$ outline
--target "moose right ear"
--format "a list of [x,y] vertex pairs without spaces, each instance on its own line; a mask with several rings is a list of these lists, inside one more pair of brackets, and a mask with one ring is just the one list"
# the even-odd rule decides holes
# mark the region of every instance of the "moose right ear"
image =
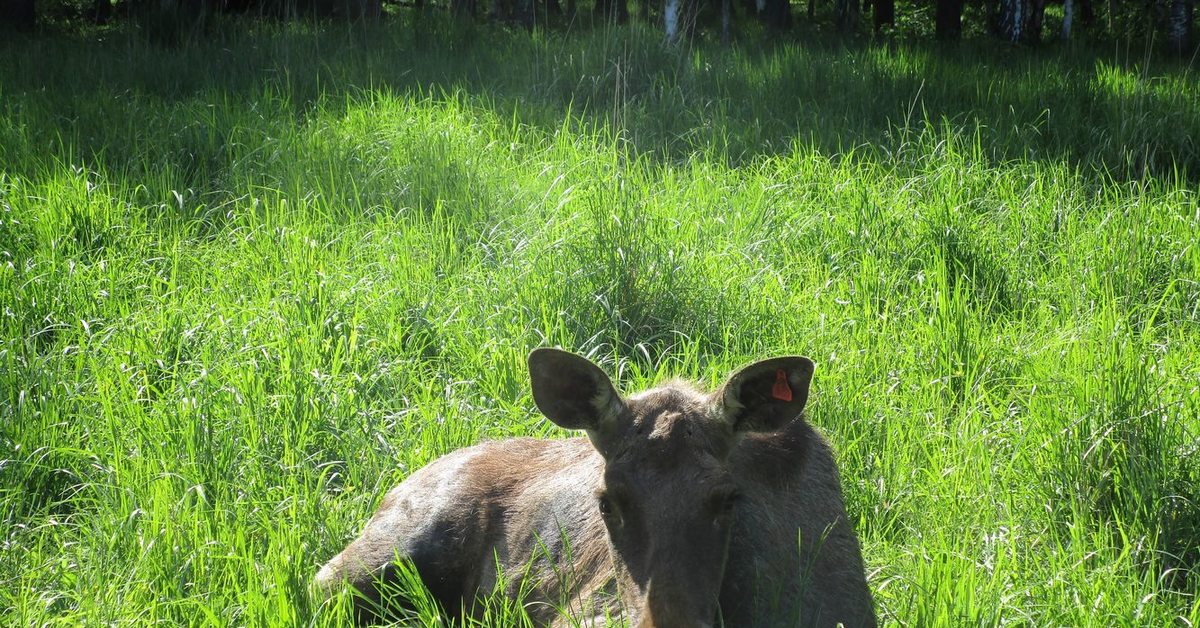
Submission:
[[549,420],[566,429],[582,429],[594,434],[603,431],[623,412],[625,405],[607,375],[597,366],[582,356],[556,349],[540,348],[530,352],[528,363],[534,400],[538,408]]
[[800,414],[805,407],[815,366],[809,358],[798,356],[768,359],[746,367],[732,375],[716,394],[725,418],[736,432],[771,431],[777,430]]

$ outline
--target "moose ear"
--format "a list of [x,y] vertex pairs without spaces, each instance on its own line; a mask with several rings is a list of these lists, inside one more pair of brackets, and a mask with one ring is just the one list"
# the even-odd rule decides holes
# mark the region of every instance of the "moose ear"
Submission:
[[566,429],[581,429],[596,433],[611,424],[624,410],[624,403],[604,371],[584,357],[557,349],[539,348],[530,353],[528,363],[534,400],[539,409],[549,420]]
[[734,373],[717,392],[716,399],[726,419],[736,432],[761,431],[773,431],[782,427],[799,415],[805,406],[814,369],[814,363],[806,357],[793,356],[769,359],[748,366]]

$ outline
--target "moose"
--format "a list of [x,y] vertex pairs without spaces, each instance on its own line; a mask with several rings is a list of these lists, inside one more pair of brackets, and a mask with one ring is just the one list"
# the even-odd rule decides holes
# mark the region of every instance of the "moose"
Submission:
[[480,444],[448,454],[416,472],[388,493],[360,536],[319,570],[315,585],[328,595],[347,583],[354,588],[355,619],[361,624],[388,618],[406,603],[387,595],[402,562],[414,570],[451,621],[482,616],[483,598],[499,585],[514,599],[519,596],[536,626],[602,626],[613,620],[635,628],[875,626],[876,618],[857,539],[845,512],[838,473],[828,442],[802,418],[815,365],[806,357],[777,357],[738,370],[710,394],[679,380],[623,398],[601,368],[580,355],[542,347],[527,357],[534,402],[544,416],[562,428],[585,431],[586,437],[555,440],[520,438]]

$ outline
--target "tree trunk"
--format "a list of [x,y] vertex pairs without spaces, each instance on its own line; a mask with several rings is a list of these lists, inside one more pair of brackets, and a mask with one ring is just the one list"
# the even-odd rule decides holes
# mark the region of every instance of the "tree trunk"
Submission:
[[382,14],[382,7],[381,0],[345,0],[344,9],[346,18],[352,20],[371,20],[379,18]]
[[1182,54],[1188,51],[1191,44],[1193,17],[1193,0],[1169,0],[1166,18],[1166,40],[1169,50],[1177,54]]
[[730,44],[732,39],[731,28],[731,4],[732,0],[721,0],[721,31],[722,43],[726,45]]
[[667,43],[675,43],[679,37],[679,23],[681,12],[681,0],[666,0],[664,8],[664,26]]
[[791,26],[791,19],[790,4],[789,0],[764,0],[762,13],[760,14],[764,22],[770,27],[779,30],[785,30]]
[[607,5],[605,19],[615,20],[621,24],[629,22],[629,2],[625,0],[602,0],[595,3],[598,7],[602,4]]
[[998,35],[1011,42],[1040,42],[1044,20],[1045,6],[1045,0],[1000,0],[999,12],[996,26]]
[[935,37],[941,40],[957,40],[961,35],[962,26],[961,19],[963,8],[963,0],[937,0],[935,15]]
[[873,24],[875,32],[878,33],[884,25],[895,25],[895,0],[873,0]]
[[1076,19],[1080,27],[1086,29],[1095,24],[1095,9],[1092,0],[1074,0]]
[[1019,41],[1023,34],[1024,8],[1025,0],[1006,0],[1004,4],[1009,8],[1006,34],[1010,41]]
[[1027,21],[1025,29],[1025,40],[1036,43],[1041,41],[1045,12],[1045,0],[1029,0],[1027,6]]
[[451,0],[451,8],[453,13],[459,17],[464,18],[474,18],[476,13],[477,5],[477,0]]
[[628,5],[627,0],[597,0],[594,6],[594,13],[596,17],[609,21],[615,21],[619,23],[624,23],[628,21]]
[[34,0],[0,0],[0,23],[5,23],[14,25],[20,28],[28,28],[34,25],[36,17],[36,12]]
[[836,22],[839,29],[845,31],[851,31],[857,28],[860,11],[860,5],[859,0],[835,0],[835,10]]
[[92,13],[91,17],[93,22],[97,24],[105,24],[111,19],[112,13],[112,5],[111,0],[93,0]]
[[1074,14],[1074,4],[1073,0],[1064,0],[1063,5],[1063,17],[1061,35],[1062,41],[1069,41],[1071,38],[1071,32],[1073,24]]
[[515,0],[515,13],[514,18],[516,22],[528,29],[532,29],[534,25],[535,15],[535,0]]

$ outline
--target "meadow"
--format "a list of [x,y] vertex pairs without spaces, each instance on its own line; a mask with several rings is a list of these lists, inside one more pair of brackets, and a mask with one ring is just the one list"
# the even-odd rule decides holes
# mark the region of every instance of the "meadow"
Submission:
[[[773,354],[806,354],[818,364],[808,416],[833,442],[881,620],[918,626],[1196,626],[1200,620],[1200,84],[1190,65],[1117,44],[1025,49],[988,41],[953,44],[743,37],[730,49],[705,40],[674,49],[645,27],[525,32],[410,15],[375,26],[221,22],[199,36],[159,42],[121,29],[0,37],[0,625],[335,625],[347,619],[345,597],[324,603],[307,592],[314,571],[359,531],[384,491],[435,457],[470,443],[514,435],[565,436],[534,411],[524,361],[531,348],[556,345],[593,357],[629,392],[676,374],[713,386],[736,367]],[[493,625],[518,625],[520,610],[497,599]]]

